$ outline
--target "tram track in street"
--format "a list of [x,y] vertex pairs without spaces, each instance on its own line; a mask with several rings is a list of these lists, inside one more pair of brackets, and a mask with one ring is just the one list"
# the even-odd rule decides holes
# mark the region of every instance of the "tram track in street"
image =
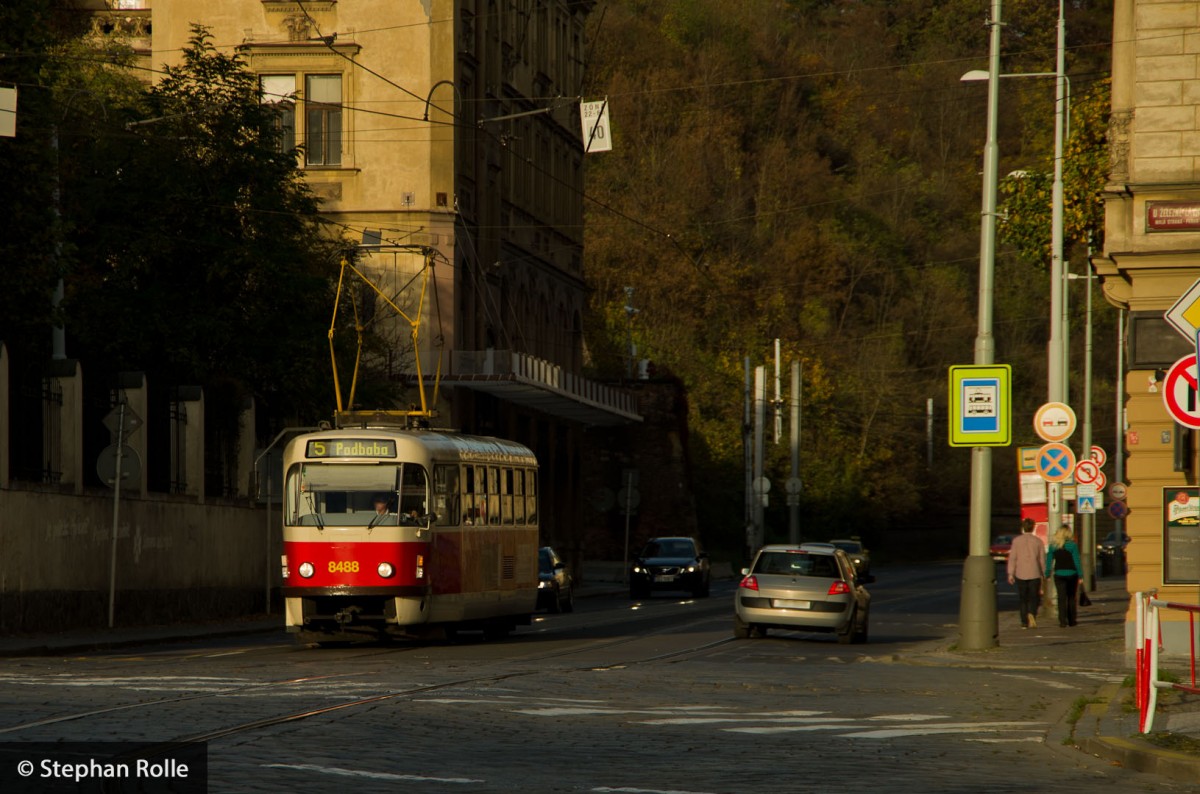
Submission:
[[[328,706],[303,710],[195,734],[182,736],[147,750],[138,756],[152,758],[175,748],[181,743],[207,742],[321,716],[442,690],[468,687],[543,674],[542,670],[517,670],[508,672],[474,676],[383,693]],[[729,643],[733,638],[727,638],[712,642],[707,642],[691,647],[600,666],[591,665],[574,668],[566,668],[564,672],[593,672],[617,669],[674,659],[705,652]],[[525,658],[505,660],[508,664],[518,661],[524,663],[549,660],[589,650],[608,649],[646,638],[641,636],[600,643],[592,643],[589,647]]]
[[[490,661],[489,666],[504,665],[510,669],[386,691],[333,704],[299,709],[282,714],[176,737],[169,742],[158,743],[137,755],[152,758],[181,743],[206,742],[326,715],[340,713],[441,690],[475,686],[543,674],[539,669],[511,669],[590,652],[605,651],[642,642],[651,637],[675,633],[693,628],[712,618],[703,617],[683,623],[677,623],[652,633],[586,641],[574,647]],[[218,689],[218,690],[116,705],[42,718],[0,728],[0,734],[15,736],[28,731],[58,724],[83,721],[116,713],[151,709],[209,699],[276,691],[284,687],[375,676],[382,671],[372,670],[299,677]],[[559,672],[593,672],[618,669],[705,653],[730,641],[723,639],[645,656],[633,654],[626,658],[599,665],[564,666]],[[414,645],[407,647],[373,648],[370,652],[353,656],[351,660],[390,655],[398,651],[411,651],[429,647]],[[335,653],[336,661],[345,662],[347,648]],[[195,661],[198,655],[189,655],[187,661]]]
[[349,676],[350,674],[339,673],[320,676],[312,676],[233,687],[214,692],[208,692],[118,705],[41,719],[6,727],[0,727],[0,734],[6,734],[59,723],[75,721],[92,717],[140,708],[145,708],[210,698],[234,695],[252,690],[260,690]]

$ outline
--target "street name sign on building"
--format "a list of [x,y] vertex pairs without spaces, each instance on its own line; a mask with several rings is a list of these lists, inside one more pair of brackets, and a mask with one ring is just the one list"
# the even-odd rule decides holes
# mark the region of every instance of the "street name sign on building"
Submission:
[[1060,442],[1070,437],[1076,429],[1077,421],[1074,411],[1066,403],[1056,402],[1050,402],[1041,406],[1037,411],[1034,418],[1034,429],[1039,437],[1048,442]]
[[1189,355],[1180,359],[1172,365],[1164,379],[1162,393],[1165,407],[1175,422],[1188,428],[1200,429],[1200,401],[1197,396],[1198,389],[1196,355]]
[[1011,444],[1011,367],[1007,365],[964,365],[949,367],[949,391],[950,421],[949,444],[953,446],[1006,446]]

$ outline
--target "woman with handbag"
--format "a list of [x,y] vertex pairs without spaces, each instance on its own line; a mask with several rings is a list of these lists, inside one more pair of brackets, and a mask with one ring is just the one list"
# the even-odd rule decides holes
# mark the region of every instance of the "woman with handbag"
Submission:
[[1056,590],[1058,615],[1060,627],[1076,626],[1077,622],[1077,592],[1083,569],[1073,530],[1069,525],[1063,524],[1055,534],[1053,541],[1047,551],[1045,573],[1048,578],[1052,575]]

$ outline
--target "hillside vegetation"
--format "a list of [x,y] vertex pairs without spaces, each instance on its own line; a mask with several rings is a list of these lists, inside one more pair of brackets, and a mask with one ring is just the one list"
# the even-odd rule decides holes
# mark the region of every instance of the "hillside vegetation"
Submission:
[[[900,523],[953,523],[967,505],[969,450],[947,447],[947,368],[972,362],[977,323],[982,151],[986,129],[986,85],[958,79],[987,65],[989,5],[981,0],[745,0],[610,0],[592,14],[586,98],[608,97],[615,150],[587,158],[586,274],[593,291],[587,338],[595,375],[620,376],[627,372],[629,337],[660,374],[679,376],[688,387],[691,452],[701,516],[732,529],[742,526],[743,360],[770,365],[774,338],[781,339],[785,372],[793,359],[803,362],[802,469],[804,534],[876,533]],[[1045,399],[1054,80],[1006,80],[1001,90],[1001,175],[1022,170],[1028,179],[1003,186],[1007,210],[997,257],[996,360],[1014,367],[1016,443],[1034,443],[1031,415]],[[1068,10],[1068,67],[1074,98],[1068,177],[1070,260],[1074,272],[1085,272],[1087,234],[1100,246],[1111,3],[1072,2]],[[1053,72],[1057,5],[1026,0],[1004,4],[1003,72]],[[1096,290],[1095,441],[1112,448],[1115,313]],[[768,538],[787,536],[783,489],[790,468],[786,429],[782,443],[768,450],[772,492]],[[998,510],[1016,510],[1015,449],[996,451],[994,502]],[[1072,288],[1073,393],[1082,395],[1083,287]],[[927,434],[926,400],[933,399],[932,437]],[[630,321],[627,287],[637,312]]]

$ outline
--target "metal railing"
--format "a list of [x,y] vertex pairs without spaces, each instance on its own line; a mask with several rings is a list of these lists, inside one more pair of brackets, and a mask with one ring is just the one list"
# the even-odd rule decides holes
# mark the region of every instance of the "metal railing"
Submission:
[[[1139,642],[1136,652],[1135,700],[1139,713],[1139,733],[1149,733],[1153,725],[1157,703],[1157,693],[1159,689],[1171,689],[1200,694],[1196,678],[1196,640],[1197,622],[1200,617],[1200,605],[1166,601],[1156,598],[1157,590],[1135,593],[1136,613],[1136,629]],[[1188,613],[1190,684],[1159,680],[1159,653],[1162,647],[1160,613],[1162,609],[1176,610]]]

